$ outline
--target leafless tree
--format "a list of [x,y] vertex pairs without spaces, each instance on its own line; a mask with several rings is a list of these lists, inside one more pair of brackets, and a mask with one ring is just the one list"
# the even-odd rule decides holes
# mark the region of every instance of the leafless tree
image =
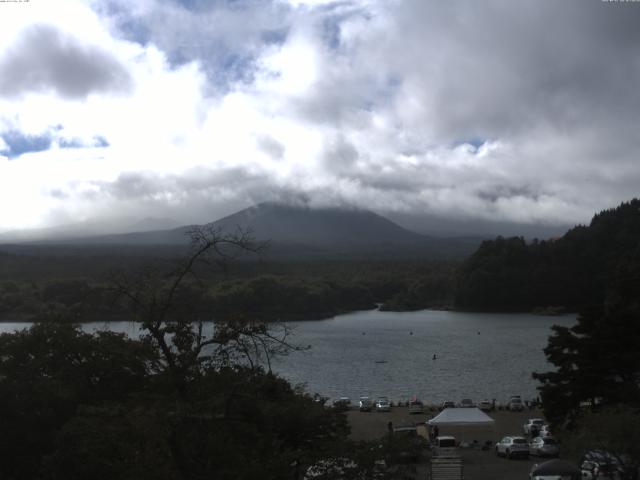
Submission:
[[[260,321],[240,317],[217,319],[211,324],[211,304],[206,294],[206,285],[198,274],[202,267],[212,267],[226,270],[229,262],[244,254],[260,255],[268,245],[263,242],[256,242],[250,231],[239,229],[234,234],[227,234],[212,226],[195,227],[188,232],[191,241],[188,253],[169,272],[150,267],[134,272],[120,272],[112,276],[112,283],[116,298],[127,299],[135,319],[140,322],[144,340],[149,341],[160,353],[161,362],[157,367],[170,375],[179,393],[184,394],[189,381],[202,374],[204,368],[243,364],[256,368],[266,362],[266,366],[271,372],[271,356],[287,354],[290,350],[301,349],[290,342],[290,330],[285,324],[268,324]],[[210,328],[211,332],[207,334],[204,328]]]

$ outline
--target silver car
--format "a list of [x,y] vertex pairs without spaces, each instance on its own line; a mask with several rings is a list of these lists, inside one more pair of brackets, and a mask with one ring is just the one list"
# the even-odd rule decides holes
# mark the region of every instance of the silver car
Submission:
[[376,411],[381,412],[389,412],[391,408],[390,402],[389,401],[387,397],[379,397],[375,403],[375,407]]
[[537,437],[532,440],[529,445],[529,450],[531,455],[543,456],[552,457],[559,457],[559,445],[556,439],[552,437],[548,436],[546,437]]
[[504,456],[508,458],[513,458],[519,456],[526,458],[529,456],[529,446],[526,439],[524,437],[516,436],[505,436],[500,442],[496,443],[495,450],[497,456]]

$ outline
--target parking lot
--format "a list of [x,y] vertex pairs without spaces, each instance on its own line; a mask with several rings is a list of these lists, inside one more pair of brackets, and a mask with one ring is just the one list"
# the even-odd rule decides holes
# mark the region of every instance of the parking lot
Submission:
[[[506,480],[527,479],[532,465],[545,461],[532,456],[528,459],[510,460],[496,456],[493,448],[486,450],[467,448],[461,448],[460,452],[464,462],[465,480]],[[355,440],[374,440],[388,434],[388,423],[391,422],[394,427],[423,423],[437,415],[438,411],[409,415],[407,407],[393,407],[390,412],[360,412],[356,410],[352,410],[347,413],[352,432],[351,437]],[[542,417],[541,411],[535,409],[530,411],[516,412],[502,411],[488,412],[489,416],[495,420],[495,427],[490,429],[484,427],[452,428],[441,428],[440,435],[452,434],[458,438],[462,438],[470,442],[476,439],[481,446],[485,441],[490,440],[494,443],[507,435],[523,435],[522,427],[528,418]],[[428,467],[423,465],[418,468],[419,474],[418,478],[423,478]]]

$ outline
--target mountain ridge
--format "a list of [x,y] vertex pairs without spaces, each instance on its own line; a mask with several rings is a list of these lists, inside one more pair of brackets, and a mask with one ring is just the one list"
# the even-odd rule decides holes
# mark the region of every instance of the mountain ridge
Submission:
[[[271,246],[269,254],[276,256],[304,256],[378,254],[386,256],[442,256],[459,256],[471,253],[480,242],[480,238],[451,239],[435,238],[413,232],[372,211],[362,209],[329,207],[319,208],[270,202],[263,202],[204,225],[218,229],[224,235],[241,229],[248,230],[257,241],[270,241]],[[186,246],[189,241],[189,231],[199,225],[186,225],[177,228],[105,235],[38,243],[63,243],[90,246]]]

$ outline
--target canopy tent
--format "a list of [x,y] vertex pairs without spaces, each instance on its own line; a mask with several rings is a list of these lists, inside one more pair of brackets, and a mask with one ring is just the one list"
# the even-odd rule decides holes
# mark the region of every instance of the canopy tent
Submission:
[[441,427],[442,426],[485,426],[492,427],[495,425],[495,421],[478,408],[474,407],[472,408],[445,408],[442,412],[432,419],[428,420],[429,425]]
[[427,422],[430,427],[437,427],[440,435],[446,432],[447,434],[454,435],[462,444],[470,437],[476,441],[495,441],[495,421],[483,412],[477,408],[449,408],[445,409],[436,416]]

